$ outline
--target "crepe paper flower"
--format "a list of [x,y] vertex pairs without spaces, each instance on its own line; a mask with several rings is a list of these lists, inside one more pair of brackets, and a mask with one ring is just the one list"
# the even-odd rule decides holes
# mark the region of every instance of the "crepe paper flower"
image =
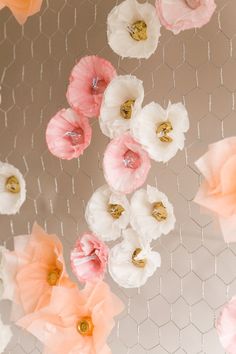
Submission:
[[87,205],[85,215],[86,220],[91,230],[96,234],[104,241],[113,241],[119,238],[123,229],[124,229],[128,226],[130,217],[129,212],[129,203],[125,195],[112,191],[108,185],[104,185],[97,189],[93,194]]
[[88,117],[98,117],[100,112],[100,108],[103,97],[103,94],[107,86],[110,82],[116,75],[116,71],[110,62],[100,57],[92,55],[84,57],[76,64],[72,71],[70,76],[70,80],[67,91],[67,98],[68,102],[72,108],[76,111],[81,113]]
[[[61,243],[56,235],[48,235],[41,227],[36,224],[34,224],[31,235],[14,237],[14,251],[10,252],[10,256],[15,257],[14,263],[17,264],[15,275],[15,287],[14,302],[18,303],[22,308],[24,313],[27,314],[36,311],[42,307],[46,306],[50,301],[51,294],[54,287],[58,286],[73,287],[76,285],[68,278],[65,268],[63,256],[63,249]],[[11,264],[12,260],[5,255],[6,263]]]
[[126,194],[131,193],[138,188],[144,183],[146,179],[151,166],[150,160],[147,153],[143,150],[141,145],[133,139],[133,137],[128,133],[126,133],[121,136],[111,141],[108,145],[104,154],[103,166],[105,179],[110,186],[112,188],[116,191]]
[[144,97],[144,93],[143,82],[134,76],[130,75],[121,75],[112,80],[108,86],[105,91],[100,113],[100,117],[99,121],[102,132],[107,136],[111,138],[117,137],[121,135],[130,129],[130,123],[133,117],[141,110],[142,104]]
[[15,285],[15,279],[17,266],[16,261],[16,257],[8,250],[4,247],[0,245],[0,301],[3,300],[9,300],[13,301],[14,297]]
[[139,58],[149,58],[155,51],[157,47],[160,35],[160,22],[157,16],[154,6],[146,2],[141,4],[135,0],[126,0],[114,7],[108,16],[107,22],[108,26],[107,32],[108,38],[108,43],[114,52],[122,57]]
[[236,201],[235,197],[236,191],[236,184],[235,180],[236,168],[236,137],[230,137],[209,145],[208,150],[195,164],[203,175],[205,179],[201,185],[194,200],[195,202],[217,214],[225,241],[228,242],[236,242]]
[[76,112],[69,108],[60,110],[50,121],[47,127],[46,134],[46,139],[48,147],[51,153],[56,156],[62,159],[70,160],[74,158],[78,158],[90,144],[91,141],[92,131],[88,121],[88,118],[79,113]]
[[151,250],[150,244],[141,240],[139,236],[133,229],[129,228],[123,232],[124,240],[120,243],[116,245],[110,250],[108,266],[109,268],[109,272],[114,281],[122,287],[127,288],[137,288],[143,286],[146,282],[154,273],[161,264],[160,254]]
[[82,282],[91,281],[95,279],[103,279],[106,269],[108,258],[109,249],[105,244],[94,235],[89,233],[85,233],[76,243],[75,247],[71,253],[71,266],[74,273],[79,281]]
[[149,241],[159,238],[162,234],[166,235],[167,234],[174,229],[175,224],[176,220],[174,214],[173,206],[172,205],[165,194],[161,192],[156,188],[148,185],[146,191],[145,189],[141,189],[135,192],[131,200],[131,218],[130,222],[132,226],[144,239]]
[[111,351],[107,345],[106,341],[114,325],[114,316],[117,316],[123,309],[123,305],[119,299],[113,294],[107,284],[101,281],[93,283],[87,283],[84,290],[80,291],[76,288],[71,289],[60,287],[54,288],[49,306],[25,317],[19,320],[17,324],[27,330],[44,343],[50,353],[55,354],[73,354],[77,353],[86,354],[111,354]]
[[156,9],[162,25],[176,34],[184,30],[195,28],[199,28],[203,26],[209,22],[216,8],[215,0],[156,0]]
[[185,137],[184,133],[188,131],[189,127],[189,121],[188,114],[182,103],[172,104],[170,102],[166,110],[162,108],[159,104],[152,102],[144,107],[140,113],[132,120],[132,134],[134,137],[143,147],[148,153],[150,157],[156,161],[168,162],[176,153],[180,149],[181,151],[184,147]]
[[216,328],[217,326],[217,330],[219,337],[219,339],[225,351],[229,354],[235,354],[236,352],[236,297],[234,296],[226,305],[223,309],[217,321]]
[[15,214],[19,211],[26,198],[26,186],[24,178],[20,171],[14,166],[7,163],[0,162],[0,214],[8,215]]
[[13,335],[10,327],[11,326],[5,325],[2,321],[0,316],[0,353],[4,354],[6,348],[10,342]]
[[42,7],[42,1],[44,0],[0,0],[0,9],[7,7],[9,8],[16,19],[21,25],[25,23],[28,17],[33,15],[40,11],[41,5]]

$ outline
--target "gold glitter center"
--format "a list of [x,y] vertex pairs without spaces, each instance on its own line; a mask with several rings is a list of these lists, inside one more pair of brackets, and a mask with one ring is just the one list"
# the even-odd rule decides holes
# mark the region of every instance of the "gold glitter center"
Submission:
[[90,317],[84,317],[78,322],[77,327],[78,332],[83,336],[92,336],[94,327],[93,323]]
[[119,219],[122,214],[125,210],[121,205],[117,204],[109,204],[108,207],[108,211],[113,218],[115,219]]
[[137,248],[137,250],[136,248],[132,255],[132,262],[136,267],[140,268],[144,268],[146,266],[147,260],[145,259],[136,259],[138,255],[139,255],[142,250],[141,248]]
[[135,102],[135,101],[136,100],[130,99],[126,101],[121,105],[120,109],[120,113],[122,117],[123,118],[127,120],[131,118],[132,113],[132,109]]
[[172,124],[168,121],[161,123],[158,127],[156,131],[158,137],[161,142],[169,143],[173,141],[173,139],[168,135],[173,129]]
[[15,194],[20,192],[20,186],[19,181],[16,176],[11,176],[7,179],[6,184],[6,190],[11,193]]
[[133,39],[137,41],[147,40],[147,27],[146,23],[142,20],[141,20],[134,22],[130,28],[130,34]]
[[167,210],[163,203],[162,202],[158,202],[153,204],[152,216],[159,222],[164,221],[167,219],[168,215]]
[[50,286],[55,286],[57,285],[61,275],[61,270],[57,268],[55,268],[50,271],[49,271],[47,279],[47,281]]

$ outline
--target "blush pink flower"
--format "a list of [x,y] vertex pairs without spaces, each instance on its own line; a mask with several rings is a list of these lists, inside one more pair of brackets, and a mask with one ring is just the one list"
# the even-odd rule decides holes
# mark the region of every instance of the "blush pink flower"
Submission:
[[122,134],[122,136],[112,140],[107,147],[104,155],[103,166],[105,179],[110,186],[112,188],[116,191],[126,194],[131,193],[142,185],[145,181],[147,177],[149,170],[151,166],[150,160],[148,154],[144,151],[139,143],[135,141],[129,133]]
[[220,315],[217,322],[217,329],[220,341],[223,347],[228,354],[235,354],[236,352],[236,297],[233,297],[229,303],[225,306]]
[[156,0],[156,6],[157,12],[161,22],[166,28],[170,30],[175,34],[177,34],[182,31],[193,28],[199,28],[208,23],[210,20],[216,8],[215,0]]
[[92,55],[84,57],[76,64],[71,73],[70,82],[68,86],[67,95],[67,99],[71,107],[75,110],[81,112],[88,117],[98,117],[100,112],[100,108],[103,97],[103,94],[107,86],[110,82],[116,75],[116,71],[110,62],[100,57]]
[[60,287],[54,288],[49,306],[25,317],[16,323],[27,330],[43,342],[47,349],[47,353],[54,354],[111,354],[111,350],[106,343],[108,337],[114,325],[114,316],[117,316],[123,309],[123,305],[119,299],[112,293],[109,287],[106,283],[100,281],[93,283],[87,283],[85,288],[81,292],[76,288],[71,289]]
[[220,141],[209,146],[208,152],[199,159],[196,163],[196,165],[205,178],[195,198],[195,202],[212,211],[218,215],[225,241],[230,242],[236,242],[236,177],[236,137],[232,137]]
[[40,11],[41,6],[43,0],[0,0],[0,9],[7,7],[9,8],[16,19],[20,24],[24,24],[29,16],[31,16]]
[[93,234],[85,233],[77,242],[74,249],[71,253],[71,265],[72,269],[78,280],[82,282],[91,281],[95,279],[102,279],[106,270],[107,263],[109,250],[105,243],[100,240]]
[[80,113],[77,113],[71,109],[62,109],[51,119],[47,127],[46,134],[46,139],[48,147],[51,153],[56,156],[60,158],[69,160],[74,158],[78,158],[90,144],[91,141],[92,131],[87,118]]

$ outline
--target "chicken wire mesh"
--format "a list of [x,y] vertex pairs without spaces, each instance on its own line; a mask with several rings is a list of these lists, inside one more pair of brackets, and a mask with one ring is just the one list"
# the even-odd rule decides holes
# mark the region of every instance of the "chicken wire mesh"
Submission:
[[[63,241],[66,259],[69,267],[69,252],[79,234],[87,229],[84,217],[84,208],[93,191],[104,183],[101,165],[104,150],[108,140],[102,135],[97,121],[93,120],[93,135],[92,144],[80,160],[62,161],[52,156],[47,150],[45,140],[45,130],[50,117],[60,109],[68,106],[65,95],[69,74],[74,64],[84,55],[97,54],[111,61],[120,74],[132,73],[145,82],[145,104],[153,100],[166,106],[169,101],[183,101],[189,112],[191,127],[188,133],[185,149],[167,164],[153,163],[148,183],[156,186],[168,195],[174,205],[177,221],[175,231],[153,243],[162,256],[162,266],[142,289],[128,290],[119,288],[106,276],[113,289],[126,304],[126,309],[120,317],[109,341],[113,354],[195,354],[199,353],[216,354],[224,353],[219,343],[215,327],[215,321],[221,307],[236,291],[236,244],[226,244],[210,216],[201,214],[199,207],[192,202],[199,185],[200,177],[194,161],[204,153],[209,143],[236,134],[235,98],[236,80],[236,0],[217,0],[217,9],[210,23],[202,29],[187,31],[177,36],[163,29],[158,51],[148,60],[121,59],[111,51],[107,43],[106,32],[106,19],[109,12],[117,2],[110,0],[44,0],[41,12],[29,19],[23,27],[18,24],[7,9],[0,12],[0,67],[1,96],[0,117],[0,159],[13,164],[21,170],[26,177],[28,197],[18,216],[0,216],[1,243],[11,247],[13,235],[29,233],[35,220],[49,232],[57,233]],[[14,327],[14,337],[5,353],[14,354],[36,354],[42,352],[40,344],[30,335]],[[9,318],[10,308],[9,303],[1,303],[1,311],[5,319]]]

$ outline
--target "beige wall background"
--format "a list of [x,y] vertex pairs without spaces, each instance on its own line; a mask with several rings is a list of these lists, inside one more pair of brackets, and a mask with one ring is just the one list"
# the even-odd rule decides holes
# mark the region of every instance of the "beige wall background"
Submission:
[[[129,291],[119,288],[106,276],[113,289],[126,302],[126,310],[121,316],[109,340],[113,354],[201,354],[223,354],[214,326],[215,320],[222,306],[236,291],[236,245],[224,243],[217,227],[210,216],[200,214],[199,207],[192,202],[201,179],[193,162],[206,150],[208,144],[222,138],[236,134],[235,94],[236,86],[236,0],[217,0],[217,10],[209,24],[200,30],[191,30],[175,36],[163,28],[159,47],[156,53],[147,61],[126,59],[122,60],[108,48],[106,37],[106,17],[113,6],[120,1],[108,0],[44,0],[41,13],[29,19],[24,27],[19,26],[7,10],[0,11],[0,74],[1,94],[0,117],[0,159],[12,163],[24,173],[27,183],[28,197],[18,216],[0,216],[0,242],[11,247],[13,236],[29,232],[35,220],[50,232],[58,233],[64,243],[66,260],[78,235],[87,229],[84,219],[84,207],[94,190],[104,183],[101,165],[103,153],[108,140],[101,133],[97,121],[93,121],[93,142],[80,161],[60,161],[48,152],[45,141],[45,130],[50,117],[62,107],[67,107],[65,95],[69,74],[76,61],[84,55],[97,54],[110,60],[120,74],[131,73],[143,79],[146,92],[145,103],[154,100],[166,106],[169,100],[184,102],[189,112],[192,127],[188,133],[185,149],[166,165],[154,163],[147,183],[156,185],[167,194],[174,205],[177,218],[177,225],[175,231],[155,243],[155,247],[162,255],[162,267],[143,288]],[[41,348],[34,338],[16,328],[15,334],[6,354],[41,354]],[[1,308],[5,318],[9,316],[9,304],[3,303]]]

